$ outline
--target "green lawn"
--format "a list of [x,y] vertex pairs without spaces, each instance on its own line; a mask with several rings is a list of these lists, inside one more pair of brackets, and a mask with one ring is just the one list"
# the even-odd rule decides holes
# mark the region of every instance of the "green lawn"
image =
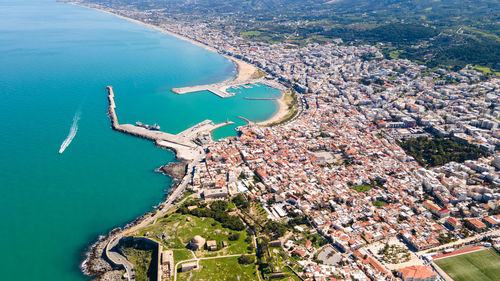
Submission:
[[[174,256],[175,262],[194,258],[186,247],[192,237],[198,234],[208,240],[216,240],[220,250],[214,252],[210,252],[205,250],[200,250],[196,251],[197,257],[230,255],[233,254],[243,254],[248,252],[248,244],[245,240],[247,236],[247,231],[235,231],[222,227],[220,223],[211,218],[202,218],[189,215],[185,215],[177,213],[170,213],[167,217],[159,219],[155,224],[142,229],[134,236],[144,236],[147,232],[149,237],[154,237],[156,240],[161,241],[164,248],[174,250]],[[240,233],[239,239],[235,241],[229,241],[228,236],[232,233]],[[228,242],[228,248],[221,248],[222,241]],[[158,239],[162,234],[166,235],[165,239]]]
[[495,250],[491,249],[492,250],[485,250],[443,259],[435,261],[442,269],[447,273],[456,281],[494,281],[499,280],[500,274],[500,255]]
[[231,258],[223,258],[211,260],[206,260],[200,261],[200,269],[182,273],[178,273],[177,280],[181,281],[194,280],[198,281],[209,280],[217,280],[224,281],[222,280],[247,281],[245,280],[251,281],[258,280],[256,268],[254,263],[247,265],[242,265],[238,263],[238,257],[233,257]]
[[373,188],[371,187],[373,186],[362,184],[361,185],[357,185],[350,188],[360,193],[363,193],[368,191]]
[[473,67],[475,68],[475,69],[483,73],[484,74],[492,74],[492,70],[488,67],[485,67],[477,65]]
[[173,249],[174,261],[177,262],[179,261],[192,259],[194,258],[190,250],[186,249]]

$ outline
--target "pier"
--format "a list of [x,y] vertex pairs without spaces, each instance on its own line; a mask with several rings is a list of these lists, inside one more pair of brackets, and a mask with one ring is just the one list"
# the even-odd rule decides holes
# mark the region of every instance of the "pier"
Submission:
[[257,79],[252,79],[240,82],[229,81],[218,83],[202,85],[185,87],[177,88],[173,88],[172,91],[177,94],[184,94],[203,91],[208,91],[222,98],[226,98],[231,97],[235,95],[235,93],[230,93],[225,90],[231,87],[238,87],[251,88],[247,85],[258,85],[258,83],[283,91],[287,88],[275,80],[268,80],[264,78],[259,78]]
[[247,118],[241,116],[237,116],[237,118],[239,118],[247,122],[248,125],[252,125],[256,123],[252,121]]
[[112,86],[107,86],[106,89],[108,93],[108,102],[109,100],[108,114],[110,118],[112,127],[114,130],[134,136],[154,141],[157,146],[175,151],[178,159],[191,160],[196,158],[203,153],[202,147],[195,142],[195,140],[206,135],[211,133],[215,129],[231,124],[235,122],[229,121],[215,125],[211,120],[206,120],[176,135],[160,131],[146,129],[146,128],[130,124],[119,124],[116,112],[116,105],[114,99],[114,92]]

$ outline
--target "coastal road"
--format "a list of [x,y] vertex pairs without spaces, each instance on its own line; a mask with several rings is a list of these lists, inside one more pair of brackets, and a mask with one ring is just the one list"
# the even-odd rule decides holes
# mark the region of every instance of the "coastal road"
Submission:
[[108,258],[116,264],[121,265],[126,269],[127,275],[129,281],[135,281],[135,271],[132,264],[123,256],[118,253],[119,252],[112,251],[108,251]]
[[[129,281],[135,281],[135,272],[132,265],[122,256],[118,253],[111,250],[118,242],[121,238],[140,229],[154,221],[159,218],[165,215],[165,214],[171,207],[175,205],[175,201],[182,195],[185,190],[190,178],[193,168],[192,164],[197,162],[204,157],[203,149],[200,149],[200,153],[188,166],[187,172],[178,186],[170,195],[161,209],[154,215],[145,219],[140,223],[129,228],[116,235],[107,245],[105,249],[105,253],[108,258],[114,263],[123,265],[127,271]],[[128,267],[130,270],[129,272],[127,269]]]
[[132,264],[123,256],[119,253],[110,249],[112,249],[118,244],[120,239],[116,238],[115,238],[109,242],[105,250],[106,255],[110,261],[117,265],[121,265],[125,268],[127,275],[127,280],[130,281],[135,281],[135,271]]

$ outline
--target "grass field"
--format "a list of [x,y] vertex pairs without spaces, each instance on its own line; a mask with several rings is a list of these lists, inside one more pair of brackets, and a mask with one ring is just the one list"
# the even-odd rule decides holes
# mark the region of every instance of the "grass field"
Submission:
[[[243,254],[248,252],[248,244],[245,240],[247,236],[247,231],[235,231],[222,227],[220,223],[211,218],[201,218],[189,215],[184,215],[177,213],[172,213],[167,216],[158,220],[155,224],[142,229],[134,235],[140,236],[144,236],[147,232],[149,237],[153,237],[162,243],[165,249],[169,249],[174,250],[174,259],[176,262],[193,258],[192,254],[186,247],[192,237],[198,234],[208,240],[213,240],[217,241],[219,251],[212,252],[205,250],[199,250],[195,252],[198,257],[203,257],[218,256],[236,254]],[[232,233],[240,233],[239,239],[235,241],[230,241],[228,237]],[[227,249],[221,246],[222,241],[226,241],[228,245]],[[164,235],[164,239],[158,239]]]
[[189,272],[179,273],[176,279],[180,281],[189,280],[193,281],[195,280],[199,281],[208,280],[218,280],[251,281],[258,280],[256,268],[254,263],[247,265],[242,265],[238,263],[238,257],[233,257],[231,258],[223,258],[211,260],[206,260],[200,261],[200,269],[194,270]]
[[441,259],[434,262],[440,267],[456,281],[495,281],[500,279],[500,257],[499,253],[492,249],[489,249],[462,255]]

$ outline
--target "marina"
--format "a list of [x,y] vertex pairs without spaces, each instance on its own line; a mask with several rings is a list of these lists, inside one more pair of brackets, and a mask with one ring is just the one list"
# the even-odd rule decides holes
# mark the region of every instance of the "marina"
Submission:
[[271,80],[264,78],[259,78],[257,79],[252,79],[240,82],[233,81],[229,81],[218,83],[202,85],[183,87],[177,88],[173,88],[172,91],[177,94],[184,94],[197,92],[204,91],[208,91],[222,98],[226,98],[231,97],[235,95],[235,93],[231,93],[226,91],[228,88],[239,89],[243,88],[248,89],[252,88],[251,84],[252,85],[260,86],[258,85],[261,84],[283,91],[287,88],[281,84],[276,80]]
[[[49,0],[27,0],[23,1],[1,1],[0,6],[3,11],[1,37],[7,44],[0,44],[2,65],[0,72],[4,100],[0,105],[0,119],[5,129],[0,141],[1,167],[0,185],[8,187],[0,200],[1,219],[10,229],[1,236],[8,242],[3,249],[7,254],[0,265],[3,280],[19,280],[84,281],[92,279],[82,274],[98,274],[104,265],[89,257],[92,252],[89,247],[115,227],[122,227],[164,201],[165,194],[172,194],[172,179],[154,171],[159,167],[177,161],[171,150],[180,151],[179,157],[190,158],[201,150],[201,146],[215,139],[236,135],[235,125],[244,125],[236,116],[242,115],[254,120],[264,120],[271,117],[277,106],[273,101],[259,103],[246,101],[241,94],[225,100],[213,95],[176,95],[169,91],[173,87],[195,85],[197,81],[218,82],[234,78],[236,66],[228,59],[187,42],[138,24],[94,10]],[[156,142],[155,131],[135,126],[137,121],[152,126],[157,123],[162,131],[170,134]],[[185,130],[207,119],[212,120],[222,128],[208,124],[193,131]],[[105,85],[115,85],[116,98],[108,99]],[[116,109],[112,114],[113,124],[107,115],[109,105]],[[182,131],[187,141],[183,142],[174,136]],[[263,88],[255,95],[277,92]],[[118,133],[110,128],[111,124],[128,133]],[[34,223],[19,223],[28,216]],[[227,118],[237,123],[225,126]],[[217,129],[208,134],[196,132]],[[151,141],[141,140],[145,133]],[[24,270],[28,259],[30,270]],[[130,137],[129,132],[139,136]]]
[[234,124],[234,122],[228,120],[225,122],[219,124],[215,124],[210,120],[206,120],[195,125],[183,131],[176,135],[160,131],[159,126],[155,124],[158,127],[154,127],[140,123],[136,125],[128,124],[119,124],[116,112],[116,105],[114,99],[114,92],[112,86],[107,86],[106,89],[108,93],[108,100],[109,102],[108,113],[114,130],[134,136],[154,141],[157,146],[175,151],[178,159],[187,160],[192,160],[201,154],[203,154],[203,150],[199,144],[205,143],[207,139],[206,136],[208,135],[214,130],[227,125]]

